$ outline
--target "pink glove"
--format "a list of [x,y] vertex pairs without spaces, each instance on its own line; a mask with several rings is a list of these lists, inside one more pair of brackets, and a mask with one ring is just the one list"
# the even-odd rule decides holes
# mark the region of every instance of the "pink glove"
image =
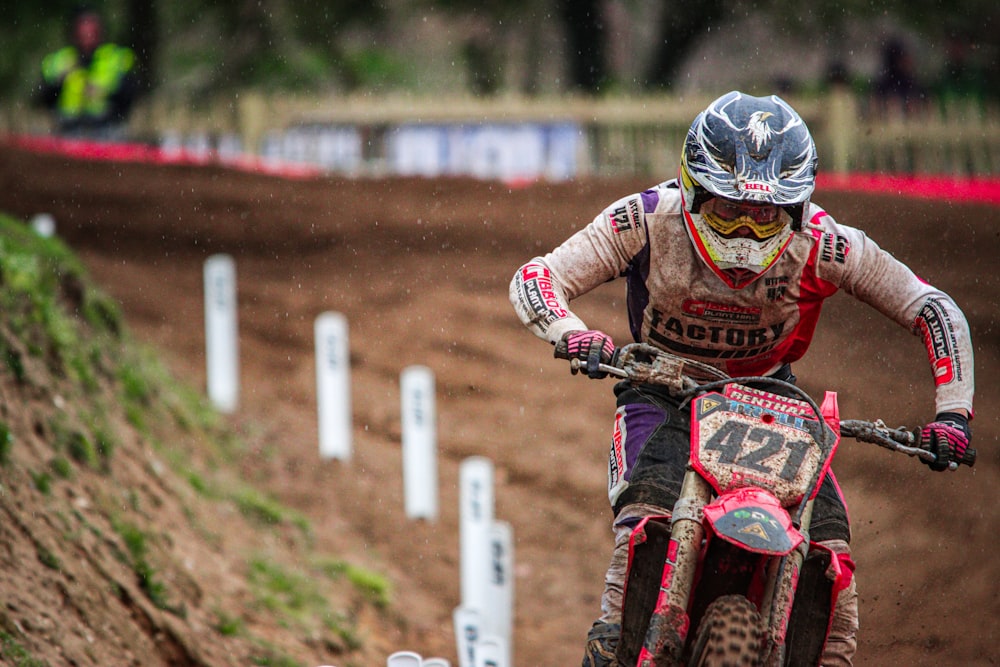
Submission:
[[934,453],[937,457],[936,462],[926,462],[932,470],[939,471],[947,470],[952,462],[960,464],[964,463],[971,466],[975,459],[975,451],[970,449],[971,434],[968,423],[968,419],[960,413],[946,412],[937,415],[935,421],[924,426],[919,435],[919,444],[921,448]]
[[586,364],[585,368],[594,369],[587,372],[588,376],[592,378],[605,378],[607,374],[596,370],[597,363],[608,363],[612,360],[615,350],[615,346],[611,337],[599,330],[568,331],[556,346],[555,353],[556,358],[571,359],[578,359]]

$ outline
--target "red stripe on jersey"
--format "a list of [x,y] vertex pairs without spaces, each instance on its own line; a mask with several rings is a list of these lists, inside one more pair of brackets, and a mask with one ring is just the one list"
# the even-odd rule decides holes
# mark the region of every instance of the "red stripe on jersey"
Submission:
[[810,232],[816,241],[801,275],[799,302],[799,321],[791,335],[781,346],[779,363],[790,363],[798,360],[804,355],[812,341],[822,308],[823,301],[837,292],[839,287],[817,276],[817,260],[822,232],[813,228]]

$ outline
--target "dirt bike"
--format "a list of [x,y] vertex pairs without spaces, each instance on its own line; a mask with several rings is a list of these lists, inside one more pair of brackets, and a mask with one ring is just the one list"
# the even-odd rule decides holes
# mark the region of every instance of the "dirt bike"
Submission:
[[[679,497],[670,516],[645,517],[632,531],[624,595],[622,628],[616,656],[622,667],[690,667],[818,665],[838,591],[850,580],[833,553],[808,539],[813,503],[843,435],[933,462],[936,455],[919,447],[918,429],[888,428],[882,421],[840,420],[836,394],[827,391],[821,405],[794,384],[767,377],[731,378],[714,367],[679,357],[641,342],[617,349],[612,362],[604,365],[595,354],[585,361],[571,359],[573,372],[585,371],[590,377],[614,376],[638,384],[659,385],[691,407],[691,455]],[[961,463],[972,466],[977,454],[970,448]],[[781,394],[754,388],[771,385]]]

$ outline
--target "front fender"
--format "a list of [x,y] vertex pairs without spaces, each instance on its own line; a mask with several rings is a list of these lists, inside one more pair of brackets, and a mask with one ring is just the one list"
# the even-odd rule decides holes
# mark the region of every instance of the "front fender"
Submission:
[[773,495],[765,490],[756,488],[742,488],[722,495],[704,508],[704,517],[716,535],[737,546],[756,553],[780,556],[786,555],[801,545],[805,538],[794,526],[790,516]]

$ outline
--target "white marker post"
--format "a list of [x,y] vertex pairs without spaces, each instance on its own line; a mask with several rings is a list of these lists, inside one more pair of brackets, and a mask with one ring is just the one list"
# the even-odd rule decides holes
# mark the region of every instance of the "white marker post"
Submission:
[[319,440],[320,458],[350,460],[352,452],[352,408],[351,395],[348,322],[343,314],[326,311],[317,317],[314,324]]
[[230,413],[235,411],[238,404],[239,385],[238,342],[236,303],[236,284],[235,265],[232,257],[223,254],[209,256],[204,265],[204,286],[206,342],[207,386],[209,399],[220,411]]
[[422,657],[416,653],[408,651],[400,651],[394,653],[388,657],[386,667],[422,667]]
[[453,610],[453,621],[459,667],[476,667],[476,648],[481,632],[481,617],[478,611],[460,605]]
[[499,637],[490,635],[481,637],[477,645],[475,667],[509,667],[509,663],[505,652],[503,640]]
[[56,231],[56,222],[54,216],[48,213],[37,213],[31,220],[31,225],[36,234],[43,238],[49,238],[55,235]]
[[410,366],[401,375],[402,450],[405,509],[407,518],[435,521],[438,515],[438,476],[437,472],[435,379],[432,370],[423,366]]
[[501,521],[493,521],[490,532],[490,566],[487,597],[489,605],[484,614],[484,635],[497,637],[502,641],[507,664],[512,662],[512,641],[514,588],[513,571],[514,553],[512,529],[509,523]]
[[494,471],[492,462],[485,457],[475,456],[464,460],[460,466],[460,565],[462,606],[485,613],[489,606],[490,532],[493,523],[494,505],[493,480]]

